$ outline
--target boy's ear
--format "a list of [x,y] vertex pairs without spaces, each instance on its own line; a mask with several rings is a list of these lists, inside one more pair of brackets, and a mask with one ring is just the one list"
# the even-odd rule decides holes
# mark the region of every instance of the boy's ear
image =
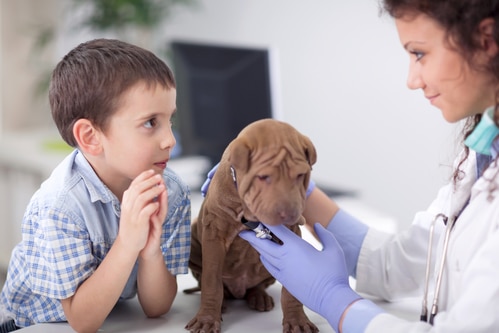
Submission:
[[495,39],[494,40],[495,32],[495,20],[492,18],[487,18],[482,21],[479,26],[480,41],[484,51],[491,57],[496,56],[499,48]]
[[101,153],[102,149],[100,138],[100,131],[96,129],[92,123],[87,119],[80,119],[75,122],[73,129],[73,134],[78,144],[79,149],[83,152],[92,155],[97,155]]

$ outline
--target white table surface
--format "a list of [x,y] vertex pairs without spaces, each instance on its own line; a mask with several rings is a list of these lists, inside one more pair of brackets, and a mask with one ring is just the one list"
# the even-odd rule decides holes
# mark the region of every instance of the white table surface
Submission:
[[[187,332],[184,327],[196,314],[199,306],[200,298],[200,293],[188,295],[183,293],[183,290],[197,285],[196,281],[191,274],[178,276],[179,291],[170,312],[160,318],[150,319],[144,315],[136,298],[131,300],[118,303],[98,332],[125,332],[129,333],[150,332]],[[223,314],[222,333],[253,333],[257,332],[274,333],[282,333],[282,315],[280,303],[280,294],[281,286],[278,282],[266,289],[274,299],[275,305],[274,309],[268,312],[259,312],[249,309],[244,300],[231,300],[227,302],[227,311]],[[398,316],[413,321],[419,320],[420,299],[407,299],[392,303],[376,302],[385,310]],[[68,323],[52,323],[35,325],[16,331],[22,333],[74,333]],[[333,333],[334,331],[329,325],[326,320],[305,307],[306,313],[311,321],[318,327],[321,333]]]
[[[178,276],[179,291],[170,312],[162,317],[154,319],[149,319],[144,315],[136,298],[131,300],[118,303],[98,332],[187,332],[184,327],[196,315],[201,297],[199,293],[188,295],[183,293],[183,289],[193,287],[198,284],[191,274]],[[223,315],[222,332],[227,333],[235,332],[240,333],[271,332],[282,333],[282,316],[280,302],[280,284],[276,283],[268,288],[268,293],[274,298],[275,308],[268,312],[259,312],[249,309],[244,300],[231,300],[227,302],[227,310]],[[67,323],[55,323],[51,324],[41,324],[28,327],[15,332],[48,333],[63,333],[74,332]],[[322,317],[309,310],[305,310],[311,321],[317,325],[322,333],[335,332]]]
[[[199,293],[188,295],[183,293],[184,289],[197,286],[197,281],[189,274],[177,276],[178,286],[178,293],[169,313],[159,318],[149,319],[144,315],[136,298],[132,300],[118,303],[98,332],[187,332],[184,327],[195,315],[199,307],[200,297]],[[227,302],[227,312],[223,314],[222,333],[253,333],[257,332],[276,333],[282,333],[282,315],[280,303],[281,285],[277,282],[266,290],[274,299],[275,305],[274,309],[268,312],[259,312],[249,309],[244,300],[231,300]],[[369,209],[353,198],[339,198],[340,204],[352,212],[360,218],[367,218],[368,223],[386,231],[394,231],[395,225],[392,219]],[[393,303],[379,302],[376,303],[389,312],[406,319],[415,321],[419,319],[420,299],[409,299]],[[65,333],[74,332],[67,323],[55,323],[34,325],[17,331],[24,333]],[[318,327],[321,333],[334,333],[327,321],[309,309],[304,308],[310,320]],[[199,193],[194,192],[192,199],[193,214],[197,214],[202,198]],[[315,246],[320,247],[319,243],[304,229],[303,237]],[[354,288],[355,282],[352,278],[350,282]]]

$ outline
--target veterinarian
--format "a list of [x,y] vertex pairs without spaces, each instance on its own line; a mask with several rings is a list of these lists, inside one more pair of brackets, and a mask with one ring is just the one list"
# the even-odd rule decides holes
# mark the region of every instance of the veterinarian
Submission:
[[157,317],[169,311],[177,292],[176,274],[187,274],[190,245],[190,198],[188,188],[172,170],[166,168],[175,140],[171,127],[171,118],[176,110],[176,91],[173,73],[163,61],[147,50],[117,40],[99,39],[80,44],[64,56],[53,71],[49,95],[52,116],[64,140],[75,149],[56,168],[31,199],[22,222],[22,240],[13,250],[6,281],[1,294],[0,309],[5,308],[8,320],[0,313],[0,333],[7,332],[38,323],[67,321],[76,332],[96,332],[118,301],[133,298],[136,294],[146,316]]
[[[464,147],[456,159],[454,172],[450,183],[439,191],[435,199],[426,211],[418,213],[409,229],[397,235],[389,235],[370,229],[341,209],[312,184],[309,189],[305,216],[308,222],[321,222],[313,226],[324,247],[322,251],[317,250],[282,226],[269,228],[284,242],[283,246],[258,238],[250,231],[240,234],[260,252],[262,261],[268,270],[293,294],[304,304],[326,318],[336,332],[499,332],[499,167],[497,160],[499,149],[498,133],[499,103],[499,0],[383,0],[383,9],[394,18],[400,40],[410,59],[407,83],[410,89],[421,89],[430,103],[441,111],[444,118],[451,124],[465,119],[466,125],[463,130]],[[372,302],[361,297],[357,292],[391,300],[410,295],[420,295],[423,300],[421,320],[406,321],[384,312]],[[348,283],[348,275],[356,276],[356,291],[352,290]]]

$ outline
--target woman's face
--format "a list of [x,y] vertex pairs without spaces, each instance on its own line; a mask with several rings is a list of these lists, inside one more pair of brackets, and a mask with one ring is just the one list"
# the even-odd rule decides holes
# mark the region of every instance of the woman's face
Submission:
[[[399,37],[404,48],[410,54],[410,63],[407,84],[410,89],[421,89],[431,104],[440,109],[445,119],[449,122],[455,122],[484,111],[488,107],[494,104],[495,88],[492,82],[492,76],[486,72],[471,68],[462,56],[457,51],[452,49],[446,37],[444,29],[434,20],[423,14],[415,16],[406,16],[395,20]],[[489,58],[484,50],[482,55],[478,52],[474,58],[478,65],[486,63]]]

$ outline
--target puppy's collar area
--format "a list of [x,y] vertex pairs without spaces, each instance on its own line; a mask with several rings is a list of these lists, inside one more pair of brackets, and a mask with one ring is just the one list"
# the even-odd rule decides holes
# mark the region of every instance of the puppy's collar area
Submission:
[[258,221],[248,221],[243,215],[241,218],[241,222],[248,228],[254,231],[256,235],[254,235],[258,238],[264,239],[268,239],[280,245],[283,245],[283,242],[262,223]]

